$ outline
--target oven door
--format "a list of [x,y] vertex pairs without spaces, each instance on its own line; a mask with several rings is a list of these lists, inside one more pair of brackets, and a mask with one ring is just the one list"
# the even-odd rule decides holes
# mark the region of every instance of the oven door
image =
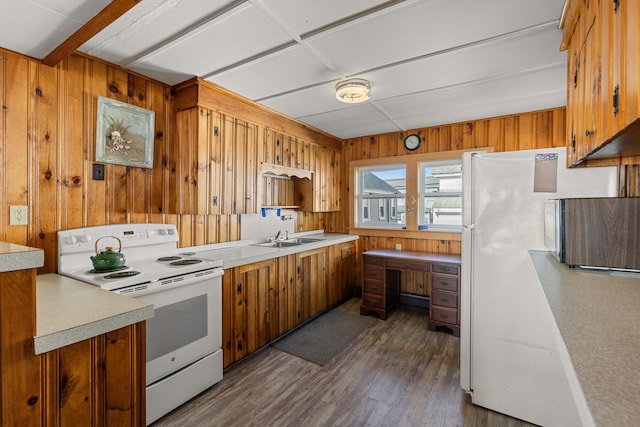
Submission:
[[222,271],[202,277],[189,279],[176,286],[138,297],[142,300],[154,305],[154,317],[146,321],[146,384],[149,385],[221,348],[221,281]]

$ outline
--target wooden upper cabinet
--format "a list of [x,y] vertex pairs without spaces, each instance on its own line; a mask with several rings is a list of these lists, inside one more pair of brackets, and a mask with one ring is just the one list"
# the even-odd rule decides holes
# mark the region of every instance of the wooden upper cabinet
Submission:
[[640,114],[638,50],[640,46],[638,40],[640,31],[638,27],[639,13],[638,2],[615,2],[607,0],[568,0],[565,15],[561,24],[563,31],[563,46],[568,52],[568,79],[567,110],[568,164],[576,165],[586,160],[626,158],[640,155]]
[[316,146],[310,146],[311,155],[310,160],[311,169],[314,173],[312,179],[294,179],[295,184],[295,203],[305,211],[316,212],[320,212],[339,211],[341,206],[340,194],[341,176],[340,178],[341,162],[341,153]]
[[256,198],[257,190],[258,157],[257,126],[231,116],[225,115],[223,123],[222,133],[223,137],[221,158],[223,166],[221,193],[221,214],[244,214],[257,212],[257,202]]
[[175,203],[180,214],[216,215],[257,213],[257,174],[259,146],[257,136],[259,127],[246,121],[202,107],[197,107],[177,112],[176,116],[177,144],[172,154],[176,156],[178,167],[175,192]]

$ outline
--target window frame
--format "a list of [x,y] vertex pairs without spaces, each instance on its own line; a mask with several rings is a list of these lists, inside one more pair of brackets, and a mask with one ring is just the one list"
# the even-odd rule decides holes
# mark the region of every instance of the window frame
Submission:
[[[352,205],[356,206],[355,215],[352,219],[354,224],[358,224],[358,228],[371,228],[389,230],[398,230],[402,229],[407,225],[404,223],[391,223],[374,220],[375,217],[379,220],[390,220],[397,219],[397,215],[393,218],[389,217],[389,206],[392,202],[397,207],[397,198],[405,199],[406,205],[406,197],[405,193],[399,193],[361,194],[363,190],[362,185],[365,173],[372,172],[389,171],[397,169],[404,169],[406,179],[406,165],[401,162],[391,162],[389,163],[378,163],[368,166],[362,166],[358,167],[357,172],[358,176],[351,181],[354,186]],[[368,220],[365,216],[365,208],[368,208]],[[372,200],[377,201],[378,207],[375,203],[371,203]]]
[[[437,160],[461,159],[464,152],[494,152],[493,147],[479,147],[470,149],[443,151],[428,153],[417,153],[405,155],[367,159],[351,160],[348,166],[350,195],[348,201],[348,219],[350,232],[363,236],[392,237],[459,241],[461,240],[461,231],[427,229],[423,230],[418,230],[419,163]],[[402,163],[406,164],[405,228],[380,228],[372,227],[368,224],[358,224],[356,218],[359,208],[357,204],[357,176],[359,168],[379,165],[383,166]]]

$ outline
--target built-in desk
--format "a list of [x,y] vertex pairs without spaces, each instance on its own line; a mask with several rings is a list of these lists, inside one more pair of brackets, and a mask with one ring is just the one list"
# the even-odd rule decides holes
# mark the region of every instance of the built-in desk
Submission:
[[459,311],[460,303],[460,256],[422,252],[386,250],[377,249],[363,252],[363,286],[361,314],[376,313],[381,319],[385,320],[388,312],[400,303],[401,283],[403,272],[417,272],[418,287],[424,289],[424,293],[429,299],[429,319],[428,326],[431,331],[442,327],[453,331],[455,336],[459,336],[460,315]]

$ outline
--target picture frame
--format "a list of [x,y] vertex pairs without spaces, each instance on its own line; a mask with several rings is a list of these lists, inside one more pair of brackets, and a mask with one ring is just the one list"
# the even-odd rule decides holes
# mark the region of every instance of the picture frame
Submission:
[[96,162],[100,162],[145,168],[153,168],[155,117],[156,112],[105,97],[99,96],[97,102],[96,149]]

